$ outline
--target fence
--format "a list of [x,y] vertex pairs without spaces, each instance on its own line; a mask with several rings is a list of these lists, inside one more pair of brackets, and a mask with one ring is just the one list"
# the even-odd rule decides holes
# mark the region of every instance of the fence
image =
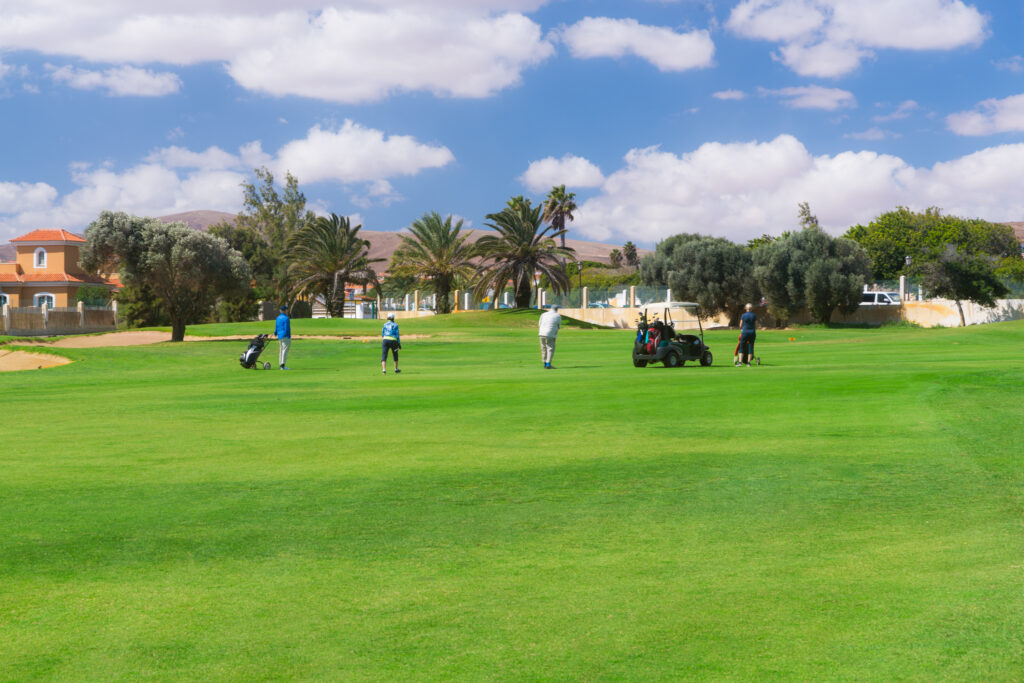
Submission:
[[116,330],[118,325],[117,302],[113,303],[111,307],[89,307],[80,302],[76,307],[12,307],[5,304],[2,309],[2,333],[11,336],[50,336],[102,332]]

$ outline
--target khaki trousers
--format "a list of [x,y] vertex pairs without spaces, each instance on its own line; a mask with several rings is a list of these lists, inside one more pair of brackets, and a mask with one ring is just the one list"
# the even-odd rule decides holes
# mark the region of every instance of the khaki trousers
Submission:
[[286,367],[286,361],[290,346],[291,338],[283,338],[279,340],[279,367]]
[[556,337],[539,336],[542,358],[542,362],[546,364],[550,364],[554,355],[556,342]]

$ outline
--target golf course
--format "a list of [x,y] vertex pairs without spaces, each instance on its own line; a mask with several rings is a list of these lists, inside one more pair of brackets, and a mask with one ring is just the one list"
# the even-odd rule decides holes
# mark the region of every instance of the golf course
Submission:
[[[949,329],[805,327],[757,332],[758,367],[732,367],[736,330],[707,332],[714,365],[634,368],[629,357],[636,331],[601,329],[564,319],[551,371],[540,366],[536,311],[509,310],[402,320],[401,375],[380,371],[380,320],[292,320],[291,372],[278,371],[275,340],[261,356],[274,370],[242,370],[237,359],[252,335],[273,331],[273,322],[188,326],[187,334],[211,340],[124,347],[45,348],[71,364],[0,374],[4,402],[0,478],[0,681],[229,680],[743,680],[1022,680],[1024,660],[1024,321]],[[4,349],[40,350],[13,339]]]

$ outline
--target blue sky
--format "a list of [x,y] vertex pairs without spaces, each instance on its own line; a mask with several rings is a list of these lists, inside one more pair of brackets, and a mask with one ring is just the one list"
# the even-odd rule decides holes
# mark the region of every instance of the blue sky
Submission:
[[454,214],[477,228],[513,194],[542,198],[551,185],[565,183],[580,205],[571,236],[620,244],[630,239],[644,247],[677,232],[698,232],[742,240],[795,227],[798,202],[807,201],[827,229],[837,234],[900,204],[1001,221],[1024,221],[1024,4],[1012,1],[922,0],[644,0],[609,2],[598,0],[357,0],[349,2],[246,0],[94,0],[0,0],[0,240],[48,226],[81,231],[105,208],[152,216],[205,208],[236,212],[254,166],[295,173],[313,209],[353,216],[368,229],[398,230],[428,210]]

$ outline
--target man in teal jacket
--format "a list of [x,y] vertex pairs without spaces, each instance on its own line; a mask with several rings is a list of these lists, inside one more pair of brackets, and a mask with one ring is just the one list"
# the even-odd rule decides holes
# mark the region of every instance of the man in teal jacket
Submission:
[[286,365],[286,361],[290,346],[291,336],[290,323],[290,319],[287,313],[287,306],[283,305],[280,308],[280,314],[276,319],[275,333],[279,342],[279,366],[281,370],[290,370]]
[[394,370],[396,374],[401,372],[398,366],[398,352],[401,347],[400,339],[399,326],[394,320],[394,313],[388,313],[387,317],[388,321],[384,325],[382,329],[382,373],[386,375],[386,366],[388,351],[392,352],[394,364]]

